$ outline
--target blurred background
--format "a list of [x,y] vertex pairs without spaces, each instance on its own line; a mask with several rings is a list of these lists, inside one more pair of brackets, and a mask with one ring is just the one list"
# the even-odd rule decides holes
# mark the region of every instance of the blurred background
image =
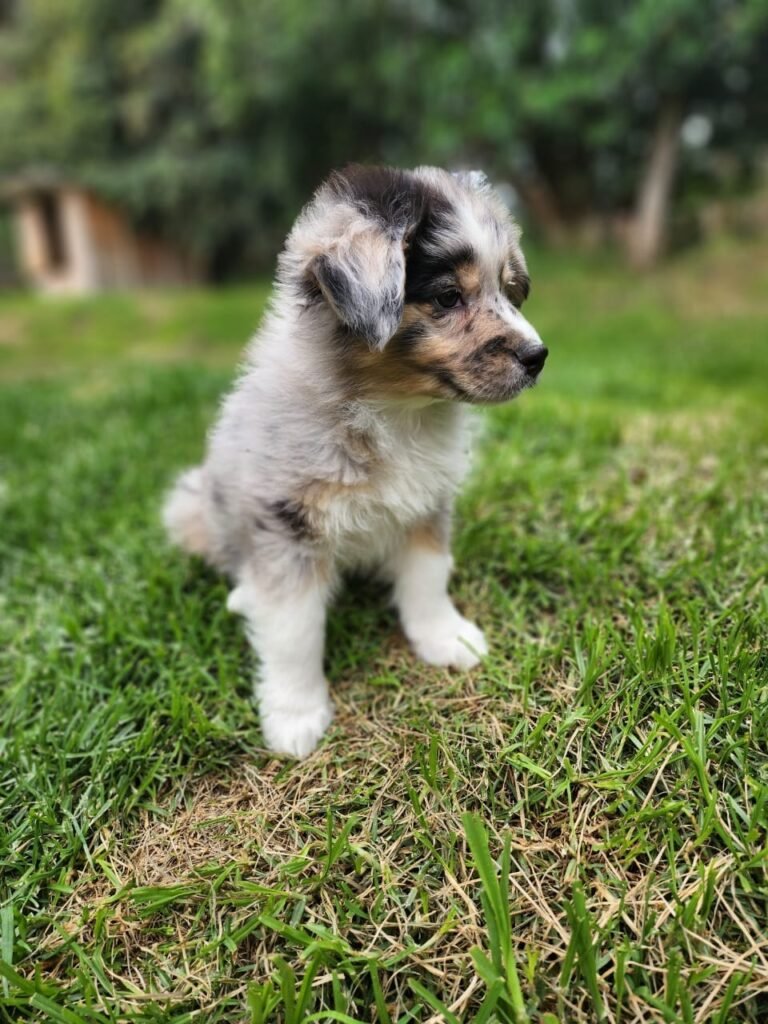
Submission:
[[[417,985],[434,990],[465,1020],[485,989],[470,948],[480,937],[458,821],[467,807],[514,831],[514,950],[531,1014],[571,1022],[768,1021],[765,917],[768,592],[768,0],[0,0],[0,860],[0,956],[0,1020],[240,1022],[273,1019],[294,983],[350,1020],[437,1020],[413,1006]],[[226,581],[166,549],[158,508],[177,471],[201,460],[206,432],[268,298],[277,252],[299,209],[331,168],[354,160],[484,169],[519,216],[534,289],[524,311],[551,350],[539,386],[515,402],[483,411],[474,468],[456,507],[454,594],[491,637],[492,661],[473,677],[419,670],[382,601],[360,588],[347,591],[329,620],[328,671],[340,712],[332,738],[307,770],[265,762],[251,695],[252,664],[242,627],[226,611]]]
[[664,257],[719,235],[756,236],[768,228],[768,0],[379,0],[130,0],[0,0],[0,288],[26,281],[46,291],[84,292],[117,286],[231,281],[270,271],[283,237],[303,202],[331,168],[353,160],[482,168],[500,186],[532,239],[546,247],[608,249],[635,267],[650,267]]

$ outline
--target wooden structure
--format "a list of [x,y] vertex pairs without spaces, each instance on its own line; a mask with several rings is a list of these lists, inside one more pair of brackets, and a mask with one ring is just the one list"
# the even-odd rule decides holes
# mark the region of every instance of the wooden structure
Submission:
[[78,185],[63,182],[52,175],[36,174],[5,182],[2,191],[13,210],[19,269],[26,280],[41,292],[55,294],[88,294],[106,290],[158,286],[182,286],[202,280],[195,263],[168,243],[136,229],[122,211]]

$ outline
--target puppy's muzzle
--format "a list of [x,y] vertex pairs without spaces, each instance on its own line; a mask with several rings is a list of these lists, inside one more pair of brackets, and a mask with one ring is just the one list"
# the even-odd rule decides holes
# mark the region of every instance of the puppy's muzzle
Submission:
[[529,375],[535,378],[539,375],[544,365],[548,355],[548,348],[541,343],[525,344],[515,352],[516,357]]

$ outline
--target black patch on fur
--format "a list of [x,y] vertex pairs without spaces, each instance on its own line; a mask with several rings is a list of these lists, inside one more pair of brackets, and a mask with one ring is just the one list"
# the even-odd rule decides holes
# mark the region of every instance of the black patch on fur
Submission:
[[[350,282],[327,255],[319,255],[313,263],[313,269],[316,280],[315,287],[320,290],[316,282],[320,282],[334,305],[339,309],[345,309],[349,302],[350,288]],[[357,326],[350,322],[348,326],[354,330]]]
[[212,489],[211,495],[214,506],[219,510],[223,512],[226,508],[226,497],[223,491],[219,485],[214,485]]
[[510,358],[514,357],[514,349],[510,340],[503,336],[496,336],[478,347],[471,350],[462,360],[464,366],[472,373],[477,373],[487,365],[489,359],[499,356],[506,356]]
[[474,260],[474,252],[470,246],[462,246],[452,251],[434,253],[426,251],[422,239],[416,239],[406,264],[406,302],[423,303],[432,301],[439,292],[450,288],[453,284],[456,267]]
[[335,324],[333,328],[333,337],[340,347],[345,348],[354,344],[357,340],[357,336],[347,324],[339,320]]
[[429,369],[435,378],[444,386],[451,390],[455,396],[463,400],[471,401],[472,397],[455,379],[451,371],[445,367],[437,366],[430,366]]
[[322,299],[322,292],[318,284],[316,277],[310,274],[303,277],[299,283],[303,299],[307,306],[313,306]]
[[[409,172],[381,166],[352,165],[330,176],[329,186],[338,197],[354,203],[369,216],[380,221],[395,234],[404,232],[406,252],[406,302],[431,301],[439,287],[439,277],[451,278],[457,266],[475,258],[470,246],[461,246],[454,251],[435,254],[427,251],[427,246],[433,243],[438,232],[448,226],[456,214],[453,204],[441,191]],[[443,281],[444,287],[450,287],[449,282]]]
[[396,341],[404,347],[411,347],[423,338],[427,332],[427,327],[423,322],[416,321],[403,328],[396,336]]
[[480,349],[475,351],[475,355],[490,356],[507,353],[512,354],[511,347],[507,338],[502,335],[499,335],[484,343]]
[[[352,165],[331,175],[326,186],[332,195],[342,201],[354,204],[369,218],[380,223],[395,244],[402,244],[405,251],[405,302],[430,303],[439,292],[455,286],[455,271],[458,266],[473,261],[476,255],[469,245],[456,245],[452,250],[435,251],[437,238],[456,220],[457,212],[451,200],[436,186],[407,171],[378,166]],[[397,323],[402,315],[402,306],[396,294],[382,294],[380,316],[375,324],[364,322],[363,309],[356,315],[351,283],[323,255],[313,262],[311,280],[304,285],[306,300],[310,305],[318,300],[317,282],[352,332],[381,348],[385,341],[378,337],[382,324]]]
[[269,509],[283,527],[287,528],[288,532],[297,540],[305,540],[311,537],[311,531],[307,519],[306,511],[299,502],[288,500],[281,500],[270,504]]
[[409,172],[384,166],[352,164],[342,170],[333,173],[328,182],[329,187],[339,198],[352,202],[365,214],[380,221],[396,233],[417,224],[421,220],[429,189],[425,184],[419,181]]
[[337,344],[340,349],[352,349],[359,345],[359,334],[342,321],[338,320],[335,325],[333,331],[333,336]]
[[448,289],[454,281],[455,270],[459,266],[473,261],[476,257],[470,245],[461,245],[451,250],[434,250],[437,236],[448,227],[457,214],[453,205],[442,196],[436,196],[425,208],[422,218],[412,236],[406,263],[406,281],[405,292],[406,302],[430,302],[440,290]]

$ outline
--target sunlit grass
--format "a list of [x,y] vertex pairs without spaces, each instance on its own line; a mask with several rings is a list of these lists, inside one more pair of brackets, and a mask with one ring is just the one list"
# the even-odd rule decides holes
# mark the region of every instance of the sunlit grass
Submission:
[[455,596],[487,628],[493,651],[483,668],[466,677],[423,668],[410,657],[381,591],[358,581],[342,596],[330,622],[328,669],[340,713],[327,741],[307,763],[283,762],[265,755],[250,698],[251,659],[239,625],[225,612],[225,583],[166,547],[157,518],[160,495],[175,470],[199,457],[206,428],[263,304],[266,289],[39,303],[25,296],[0,300],[0,671],[3,680],[0,861],[0,1019],[11,1021],[360,1021],[761,1022],[768,1011],[767,900],[768,568],[768,262],[762,249],[708,251],[640,280],[604,262],[534,254],[531,315],[553,352],[539,389],[484,419],[475,468],[457,509]]

